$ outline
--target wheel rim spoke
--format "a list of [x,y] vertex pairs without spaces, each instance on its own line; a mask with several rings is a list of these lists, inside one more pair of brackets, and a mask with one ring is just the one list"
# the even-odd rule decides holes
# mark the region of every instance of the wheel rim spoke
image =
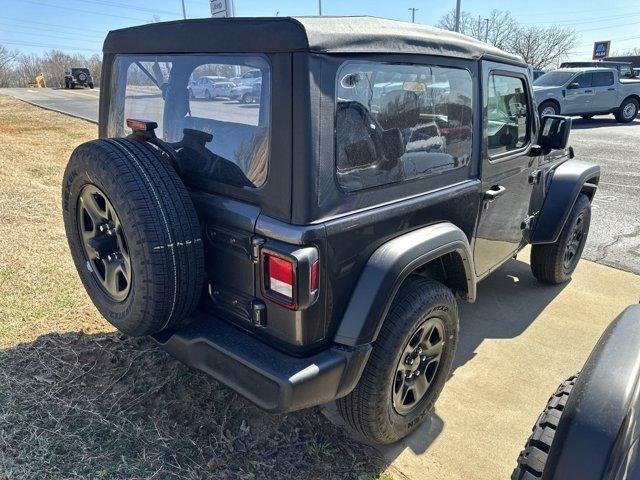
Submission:
[[120,302],[125,300],[130,290],[132,278],[132,271],[130,253],[122,225],[115,209],[106,196],[97,186],[89,184],[85,186],[78,197],[77,214],[77,220],[80,237],[87,260],[92,263],[94,268],[90,269],[93,276],[102,288],[113,300]]
[[423,321],[410,336],[403,349],[398,364],[393,382],[392,397],[394,409],[401,415],[406,415],[419,405],[428,392],[438,370],[440,359],[445,348],[444,331],[444,325],[441,319],[436,316]]

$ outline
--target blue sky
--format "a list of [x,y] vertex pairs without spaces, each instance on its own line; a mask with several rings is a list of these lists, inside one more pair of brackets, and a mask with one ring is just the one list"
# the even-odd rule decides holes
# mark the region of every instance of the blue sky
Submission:
[[[108,30],[144,23],[177,19],[182,17],[181,0],[0,0],[0,44],[27,53],[38,53],[55,48],[71,53],[93,54],[100,51],[102,42]],[[612,40],[612,51],[619,52],[640,46],[640,0],[511,0],[462,0],[463,9],[475,17],[486,14],[494,9],[510,10],[519,23],[537,25],[561,24],[573,26],[579,33],[579,44],[571,54],[570,59],[589,59],[594,40]],[[445,13],[455,6],[455,0],[322,0],[322,6],[324,15],[372,15],[410,21],[409,7],[417,7],[416,22],[432,25]],[[235,0],[236,16],[316,15],[318,11],[318,0]],[[209,0],[185,0],[188,18],[209,16]]]

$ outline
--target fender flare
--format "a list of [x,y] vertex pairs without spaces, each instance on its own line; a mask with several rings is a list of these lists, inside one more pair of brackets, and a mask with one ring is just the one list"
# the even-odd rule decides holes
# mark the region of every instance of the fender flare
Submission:
[[585,192],[592,201],[600,176],[600,166],[578,160],[568,160],[557,167],[553,173],[550,184],[530,238],[530,244],[538,244],[553,243],[557,241],[575,202],[581,192]]
[[[639,424],[637,416],[640,406],[640,305],[632,305],[625,310],[608,326],[591,353],[572,389],[559,421],[544,471],[543,479],[556,480],[570,478],[592,479],[613,478],[622,478],[614,475],[624,469],[628,455],[636,449]],[[624,478],[638,478],[633,476]]]
[[475,301],[476,289],[473,260],[468,240],[463,231],[449,222],[443,222],[418,229],[395,238],[382,245],[371,255],[360,276],[346,309],[339,328],[334,338],[335,343],[353,347],[359,346],[375,341],[397,291],[407,276],[417,268],[446,254],[457,253],[462,261],[466,278],[466,299],[471,302]]

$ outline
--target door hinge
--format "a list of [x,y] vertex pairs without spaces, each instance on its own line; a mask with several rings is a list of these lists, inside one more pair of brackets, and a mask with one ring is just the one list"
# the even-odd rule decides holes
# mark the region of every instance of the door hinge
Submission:
[[263,237],[257,236],[253,236],[251,239],[251,259],[253,263],[258,263],[259,259],[260,251],[261,246],[267,241]]
[[541,179],[542,175],[542,171],[540,170],[534,170],[530,173],[529,178],[529,184],[530,184],[534,185],[539,183]]
[[531,230],[533,223],[539,212],[534,212],[533,214],[529,215],[522,221],[521,226],[521,230]]

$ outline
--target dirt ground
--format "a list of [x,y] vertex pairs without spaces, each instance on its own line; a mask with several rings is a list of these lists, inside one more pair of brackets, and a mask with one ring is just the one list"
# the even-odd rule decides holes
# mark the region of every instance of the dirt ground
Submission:
[[115,331],[99,316],[81,286],[69,257],[60,211],[60,186],[64,165],[75,146],[97,136],[96,125],[31,106],[5,96],[0,96],[0,477],[11,479],[117,478],[250,479],[268,478],[341,479],[390,479],[375,451],[353,440],[315,409],[284,416],[264,413],[213,380],[178,363],[146,339],[127,339]]

